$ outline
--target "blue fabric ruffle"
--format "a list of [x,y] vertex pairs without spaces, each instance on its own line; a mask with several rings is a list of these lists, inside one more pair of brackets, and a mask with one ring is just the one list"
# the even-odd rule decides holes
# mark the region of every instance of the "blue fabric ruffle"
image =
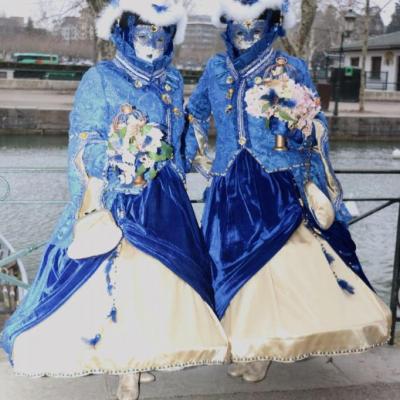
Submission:
[[214,308],[213,293],[211,283],[211,268],[212,262],[209,256],[188,196],[180,178],[171,166],[167,165],[160,172],[157,178],[144,190],[140,196],[133,196],[122,194],[117,195],[111,210],[116,221],[123,231],[125,239],[137,248],[159,260],[172,271],[197,291],[206,303]]
[[268,174],[247,150],[241,151],[225,176],[215,177],[207,194],[206,207],[203,219],[203,230],[207,245],[214,263],[213,274],[216,310],[218,317],[222,319],[232,299],[245,284],[279,252],[304,219],[310,230],[318,231],[320,236],[327,241],[348,267],[373,290],[371,285],[364,273],[356,254],[356,246],[345,223],[336,221],[330,229],[322,232],[307,209],[299,204],[300,191],[292,172],[288,170]]
[[215,265],[213,270],[216,310],[218,317],[222,318],[230,302],[244,284],[249,280],[278,252],[301,223],[303,218],[303,214],[293,177],[290,171],[286,171],[269,174],[265,172],[260,164],[252,157],[248,151],[243,150],[238,156],[226,175],[214,178],[208,194],[205,212],[203,218],[203,230],[206,242]]
[[[171,166],[167,165],[160,172],[157,178],[138,196],[122,194],[117,195],[111,210],[115,219],[123,231],[124,237],[134,246],[158,260],[197,291],[204,301],[214,308],[213,290],[211,284],[211,262],[189,199],[179,176]],[[77,261],[68,258],[65,249],[50,245],[47,249],[37,276],[28,294],[16,311],[8,321],[2,333],[1,344],[12,361],[13,344],[17,336],[44,320],[58,309],[90,278],[103,262],[112,256],[113,252],[99,256]],[[79,314],[76,321],[79,325]]]
[[306,218],[308,226],[312,229],[319,231],[319,235],[330,244],[330,245],[340,257],[347,266],[374,292],[374,289],[365,274],[356,253],[356,245],[352,238],[349,230],[346,224],[337,220],[328,230],[322,230],[315,221],[309,211],[307,211]]
[[[43,321],[64,304],[96,271],[102,263],[110,257],[110,253],[77,261],[70,259],[67,255],[67,250],[58,247],[51,243],[47,248],[37,275],[28,293],[15,312],[6,323],[0,338],[0,344],[8,355],[12,364],[12,352],[15,339],[23,332],[29,329]],[[79,324],[79,314],[75,323]]]

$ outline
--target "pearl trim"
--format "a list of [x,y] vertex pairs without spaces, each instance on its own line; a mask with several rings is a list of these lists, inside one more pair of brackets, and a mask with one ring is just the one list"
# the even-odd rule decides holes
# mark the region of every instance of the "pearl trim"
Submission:
[[192,361],[185,363],[179,363],[162,366],[154,366],[147,368],[137,368],[139,369],[132,368],[111,370],[105,369],[92,369],[84,370],[79,372],[63,373],[59,373],[47,372],[32,374],[16,371],[13,372],[17,376],[29,377],[34,378],[46,377],[57,378],[76,378],[91,375],[105,374],[112,375],[118,375],[139,373],[153,371],[164,371],[172,369],[193,367],[200,366],[222,365],[226,362],[222,361],[217,361],[205,360],[203,361]]
[[374,348],[383,346],[388,344],[390,340],[390,335],[385,341],[361,348],[345,350],[339,350],[328,352],[313,352],[300,355],[301,356],[287,358],[275,357],[262,356],[254,357],[232,357],[232,362],[235,363],[242,362],[267,361],[271,361],[287,363],[299,361],[306,359],[310,357],[321,356],[327,357],[332,356],[348,355],[353,354],[358,354],[363,353]]
[[286,171],[291,171],[295,169],[305,167],[305,163],[291,165],[286,167],[271,169],[267,169],[263,164],[255,155],[250,149],[246,147],[241,147],[243,148],[238,149],[233,155],[232,159],[228,162],[226,169],[222,172],[220,173],[211,171],[210,174],[211,177],[216,176],[224,176],[226,175],[240,153],[245,150],[256,160],[265,172],[269,174],[272,173]]

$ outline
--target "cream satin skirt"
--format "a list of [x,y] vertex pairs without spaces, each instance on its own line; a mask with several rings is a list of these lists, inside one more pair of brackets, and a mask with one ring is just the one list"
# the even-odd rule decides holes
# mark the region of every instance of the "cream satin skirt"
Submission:
[[[66,377],[105,373],[114,374],[177,368],[191,366],[223,363],[227,358],[228,345],[226,337],[218,320],[211,309],[192,288],[157,260],[132,247],[127,242],[123,242],[120,254],[114,265],[112,278],[115,283],[115,304],[118,311],[116,324],[107,317],[111,308],[111,299],[106,290],[104,265],[59,309],[44,321],[17,337],[13,352],[15,372],[20,375]],[[82,338],[92,338],[101,333],[101,339],[95,347],[88,345]]]
[[[234,362],[246,362],[258,360],[271,360],[285,362],[295,361],[316,355],[331,355],[361,352],[375,346],[385,344],[389,339],[390,334],[391,316],[389,309],[377,295],[368,288],[343,262],[328,244],[301,225],[278,254],[243,287],[231,303],[222,321],[232,347],[232,358]],[[354,287],[355,293],[351,295],[339,287],[334,273],[340,278],[344,279]],[[321,243],[335,259],[332,265],[329,264],[322,250]]]

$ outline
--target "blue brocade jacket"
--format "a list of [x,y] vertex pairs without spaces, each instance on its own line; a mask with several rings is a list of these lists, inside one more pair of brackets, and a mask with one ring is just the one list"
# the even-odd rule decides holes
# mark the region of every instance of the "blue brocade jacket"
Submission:
[[[17,336],[42,321],[58,309],[82,286],[105,261],[114,259],[118,250],[82,259],[71,259],[68,255],[68,250],[74,238],[74,228],[81,215],[89,179],[102,183],[100,207],[110,211],[115,221],[122,230],[124,239],[140,250],[156,258],[196,290],[210,307],[214,306],[211,279],[211,262],[183,183],[184,171],[181,142],[184,125],[183,94],[183,81],[179,71],[171,65],[172,54],[163,57],[152,64],[144,62],[135,57],[133,49],[119,38],[115,38],[118,52],[114,60],[99,63],[85,74],[79,86],[70,118],[69,147],[69,182],[71,198],[61,217],[45,251],[37,274],[28,293],[7,323],[0,337],[0,344],[8,354],[11,362],[14,342]],[[142,170],[141,181],[148,183],[141,185],[136,182],[138,170]],[[135,147],[140,139],[140,151]],[[175,229],[170,229],[173,220]]]
[[[282,51],[273,49],[261,41],[237,58],[232,57],[228,47],[228,54],[218,54],[210,59],[196,89],[190,99],[187,109],[190,123],[186,136],[186,169],[190,171],[191,165],[208,177],[225,175],[239,153],[244,149],[251,153],[267,172],[291,170],[301,192],[305,178],[305,166],[309,157],[309,151],[304,140],[289,140],[288,151],[274,151],[275,137],[266,126],[264,119],[254,117],[247,112],[245,99],[246,91],[254,87],[263,76],[266,70],[276,63],[279,58],[283,58],[294,72],[295,81],[308,87],[318,96],[305,62]],[[313,144],[311,155],[311,178],[331,199],[335,207],[337,220],[347,222],[350,216],[342,201],[342,190],[339,182],[336,178],[329,159],[328,131],[326,117],[321,112],[314,121]],[[215,158],[211,161],[207,153],[207,145],[211,114],[214,119],[217,132],[216,151]]]

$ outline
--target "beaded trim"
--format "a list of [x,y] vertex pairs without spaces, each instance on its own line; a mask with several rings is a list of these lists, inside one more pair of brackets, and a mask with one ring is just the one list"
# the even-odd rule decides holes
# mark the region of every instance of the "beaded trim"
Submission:
[[271,57],[275,52],[272,48],[266,48],[261,55],[248,65],[238,72],[229,56],[226,56],[226,63],[229,70],[234,76],[236,81],[239,77],[239,73],[246,77],[257,69],[261,66],[268,62]]
[[228,162],[226,169],[222,172],[221,173],[217,172],[210,172],[211,177],[212,176],[224,176],[226,175],[240,153],[245,150],[256,160],[265,172],[269,174],[270,173],[280,172],[289,170],[290,171],[294,169],[300,168],[305,166],[306,165],[302,163],[300,164],[296,164],[285,167],[272,169],[267,169],[263,164],[254,154],[250,149],[246,147],[241,147],[243,148],[238,149],[233,155],[232,159]]
[[180,363],[163,366],[155,366],[147,368],[138,369],[132,368],[114,370],[100,369],[92,369],[86,370],[79,372],[60,374],[49,372],[33,374],[26,373],[22,372],[14,371],[14,374],[17,376],[29,377],[34,378],[46,377],[59,378],[76,378],[91,375],[107,374],[110,375],[119,375],[130,374],[154,371],[166,371],[171,369],[186,368],[201,366],[222,365],[226,363],[223,361],[215,361],[205,360],[203,361],[193,361],[185,363]]
[[336,356],[354,354],[358,354],[363,353],[374,348],[383,346],[388,344],[390,340],[390,335],[385,341],[362,348],[356,349],[344,350],[340,350],[328,352],[313,352],[301,355],[297,357],[289,358],[272,357],[264,356],[255,357],[241,358],[232,357],[232,362],[245,362],[264,361],[287,362],[287,363],[299,361],[312,357],[321,356],[329,357],[330,356]]

